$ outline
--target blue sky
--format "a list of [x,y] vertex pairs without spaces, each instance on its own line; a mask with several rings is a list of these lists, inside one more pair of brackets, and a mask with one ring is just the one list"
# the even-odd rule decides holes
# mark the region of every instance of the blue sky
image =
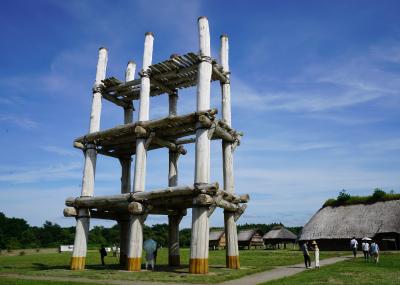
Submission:
[[[91,87],[94,81],[98,47],[104,46],[109,49],[107,75],[122,78],[128,60],[135,60],[141,67],[144,33],[151,30],[155,35],[153,62],[164,60],[171,54],[198,51],[197,18],[202,15],[208,16],[210,24],[213,57],[218,57],[220,33],[229,34],[232,77],[233,126],[246,134],[235,154],[235,180],[237,192],[251,194],[250,206],[239,222],[258,223],[282,222],[288,225],[303,225],[327,198],[335,197],[342,188],[356,195],[369,194],[376,187],[400,192],[400,116],[400,22],[398,1],[117,1],[6,1],[0,11],[1,38],[0,53],[0,209],[5,215],[25,218],[31,225],[40,225],[49,220],[65,226],[74,225],[75,220],[62,217],[65,197],[80,195],[83,159],[82,153],[72,147],[72,140],[88,131],[91,100]],[[114,194],[119,192],[120,165],[115,159],[99,157],[96,178],[95,195]],[[161,188],[167,184],[167,151],[157,150],[148,154],[147,189]],[[122,111],[110,103],[103,102],[101,129],[123,123]],[[193,147],[188,147],[189,153],[180,158],[180,184],[193,184]],[[212,142],[212,180],[222,182],[221,143]],[[195,110],[195,88],[181,93],[177,112],[187,113]],[[167,115],[167,97],[151,98],[151,119]],[[212,105],[220,108],[220,86],[214,84],[212,90]],[[221,211],[216,211],[211,220],[211,226],[220,226],[224,223]],[[148,224],[167,222],[165,217],[153,216],[147,219]],[[191,219],[189,214],[182,222],[183,227],[189,227]],[[91,225],[102,224],[108,226],[113,223],[96,221]]]

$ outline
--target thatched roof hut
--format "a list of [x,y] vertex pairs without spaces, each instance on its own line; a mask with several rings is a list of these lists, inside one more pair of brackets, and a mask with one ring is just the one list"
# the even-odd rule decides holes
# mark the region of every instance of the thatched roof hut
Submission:
[[321,209],[316,213],[304,227],[299,238],[300,241],[304,241],[317,240],[320,248],[325,249],[349,249],[349,241],[353,236],[360,240],[364,237],[370,237],[376,239],[380,245],[381,249],[390,248],[394,249],[399,248],[400,230],[400,200],[392,200],[394,201],[378,202],[371,204],[362,204],[334,207],[329,206]]
[[224,230],[212,230],[211,232],[210,230],[209,241],[209,247],[215,249],[213,250],[218,249],[225,248],[226,244],[225,235]]
[[238,241],[239,247],[243,247],[241,248],[247,247],[249,250],[251,246],[258,247],[263,247],[264,245],[263,237],[263,233],[261,230],[257,229],[247,229],[249,230],[245,230],[239,231],[238,236]]
[[279,249],[279,244],[284,244],[284,248],[286,248],[286,244],[289,243],[295,243],[297,239],[297,236],[293,233],[287,229],[283,227],[278,227],[280,228],[275,228],[266,233],[263,237],[263,238],[265,245],[269,244],[273,246],[274,248],[277,244]]

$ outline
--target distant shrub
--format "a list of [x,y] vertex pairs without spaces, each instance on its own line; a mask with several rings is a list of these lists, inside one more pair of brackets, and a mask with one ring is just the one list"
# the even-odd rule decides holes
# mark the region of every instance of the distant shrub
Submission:
[[346,192],[346,190],[342,189],[344,190],[340,191],[338,197],[337,196],[337,201],[340,203],[344,203],[349,200],[350,200],[351,196],[351,195]]
[[332,206],[330,207],[335,207],[348,205],[365,204],[371,204],[382,201],[399,200],[400,198],[400,194],[397,194],[392,191],[388,193],[378,188],[376,188],[371,196],[352,196],[344,190],[341,191],[336,199],[329,199],[324,203],[323,207]]
[[372,198],[377,200],[384,199],[385,195],[386,197],[386,192],[378,188],[375,188],[373,193]]
[[25,255],[25,251],[20,251],[19,254],[20,256],[24,256]]
[[36,248],[36,252],[40,252],[40,248]]

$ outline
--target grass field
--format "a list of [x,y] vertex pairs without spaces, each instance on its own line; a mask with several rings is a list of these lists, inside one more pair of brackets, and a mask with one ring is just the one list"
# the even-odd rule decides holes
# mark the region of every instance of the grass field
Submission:
[[264,283],[264,285],[312,285],[316,284],[333,285],[351,285],[355,284],[360,285],[396,285],[400,284],[400,253],[383,253],[379,264],[367,263],[361,258],[355,260],[351,259],[341,262],[316,269],[305,271],[294,276]]
[[[5,274],[12,273],[33,276],[50,276],[63,277],[72,281],[74,277],[80,277],[93,279],[116,280],[139,280],[169,282],[214,283],[226,280],[235,279],[250,274],[271,269],[276,266],[301,263],[303,258],[301,252],[289,250],[245,250],[240,252],[241,256],[241,270],[231,270],[225,268],[225,251],[210,251],[210,273],[207,275],[196,275],[188,274],[188,259],[189,249],[181,249],[181,259],[183,262],[183,267],[171,269],[166,266],[167,262],[167,250],[163,249],[159,251],[158,265],[155,272],[145,271],[135,273],[118,270],[117,258],[113,257],[106,257],[106,261],[107,265],[104,267],[100,265],[100,259],[97,251],[89,251],[87,259],[87,270],[83,271],[69,271],[70,253],[51,253],[43,254],[39,253],[21,256],[0,256],[0,272],[1,284],[69,284],[72,283],[54,282],[47,283],[41,280],[39,283],[30,281],[17,281],[21,283],[16,283],[9,278],[7,279]],[[325,258],[342,255],[349,253],[333,252],[321,252],[321,258]]]

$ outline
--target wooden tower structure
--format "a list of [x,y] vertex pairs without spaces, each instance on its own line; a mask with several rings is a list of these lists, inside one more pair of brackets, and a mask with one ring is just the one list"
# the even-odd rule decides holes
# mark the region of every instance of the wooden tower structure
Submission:
[[[211,58],[209,27],[207,17],[198,18],[200,52],[181,55],[173,55],[168,60],[152,65],[153,33],[145,33],[143,64],[139,79],[134,78],[136,65],[133,61],[128,63],[124,82],[112,77],[106,79],[106,70],[108,51],[104,48],[100,48],[93,94],[89,133],[74,140],[74,146],[83,150],[85,158],[81,196],[67,199],[63,215],[76,218],[76,229],[74,247],[71,262],[71,270],[84,270],[90,218],[95,218],[116,220],[120,226],[121,247],[120,264],[130,271],[140,271],[143,239],[143,224],[148,214],[161,214],[168,215],[169,227],[169,265],[176,266],[180,264],[179,237],[179,224],[187,209],[192,207],[192,227],[189,273],[203,274],[208,272],[209,228],[209,217],[217,206],[224,209],[226,245],[226,264],[228,268],[240,268],[236,221],[245,210],[249,195],[235,195],[233,173],[233,152],[239,144],[242,134],[231,128],[230,74],[228,60],[228,36],[221,36],[221,55],[219,63]],[[97,154],[118,158],[121,165],[121,194],[106,196],[94,196],[94,188]],[[169,155],[168,187],[151,191],[145,190],[147,151],[167,147]],[[187,153],[183,145],[195,142],[195,173],[193,186],[178,186],[178,157]],[[102,98],[122,107],[124,112],[124,124],[105,130],[100,130],[100,119]],[[222,141],[223,166],[223,189],[217,182],[210,183],[210,139],[218,139]],[[177,115],[178,89],[197,86],[197,107],[194,113]],[[169,116],[158,120],[149,120],[149,106],[150,96],[156,96],[168,93],[169,99]],[[222,119],[217,118],[217,109],[210,109],[210,85],[211,81],[220,81],[222,93]],[[139,100],[138,121],[133,121],[133,100]],[[131,187],[131,164],[133,155],[135,157],[133,187]]]

